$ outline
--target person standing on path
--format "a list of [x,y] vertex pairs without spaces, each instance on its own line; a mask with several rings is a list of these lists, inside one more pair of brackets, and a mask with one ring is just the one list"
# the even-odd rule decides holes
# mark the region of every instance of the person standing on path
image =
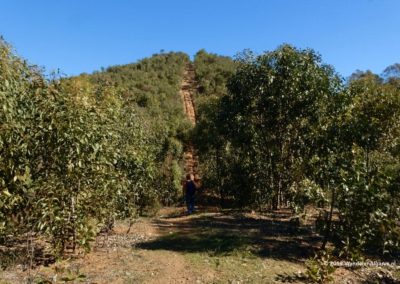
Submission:
[[187,174],[185,183],[184,184],[184,192],[186,201],[187,211],[188,214],[192,214],[194,211],[195,195],[197,187],[193,179],[194,179],[193,175],[191,174]]

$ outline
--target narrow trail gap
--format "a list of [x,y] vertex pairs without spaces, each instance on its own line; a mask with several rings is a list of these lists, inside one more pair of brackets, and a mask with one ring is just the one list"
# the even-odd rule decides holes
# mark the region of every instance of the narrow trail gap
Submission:
[[[180,92],[183,103],[184,110],[186,115],[193,126],[197,125],[196,124],[196,114],[194,105],[193,96],[197,89],[195,77],[195,71],[193,65],[190,63],[186,65],[183,75],[183,78]],[[194,176],[199,175],[199,161],[197,153],[191,140],[186,146],[185,144],[184,159],[184,168],[185,174],[193,174]]]

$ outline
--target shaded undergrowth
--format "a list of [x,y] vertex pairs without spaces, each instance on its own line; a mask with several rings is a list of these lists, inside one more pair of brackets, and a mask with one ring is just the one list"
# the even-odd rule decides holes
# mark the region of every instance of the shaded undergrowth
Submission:
[[162,234],[160,237],[148,242],[143,242],[137,245],[139,248],[151,250],[165,250],[189,253],[206,253],[211,256],[220,256],[233,254],[239,251],[245,251],[250,253],[251,255],[263,258],[271,258],[296,262],[302,262],[309,257],[313,255],[314,251],[318,246],[321,240],[319,236],[313,233],[312,228],[308,226],[302,226],[293,223],[291,219],[282,219],[278,220],[263,218],[257,218],[249,217],[244,214],[238,214],[211,213],[209,214],[201,214],[190,217],[175,218],[162,218],[154,221]]

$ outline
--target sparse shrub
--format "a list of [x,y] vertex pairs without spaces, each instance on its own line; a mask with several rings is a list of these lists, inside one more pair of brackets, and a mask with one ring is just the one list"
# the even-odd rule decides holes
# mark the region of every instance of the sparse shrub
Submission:
[[307,269],[306,271],[306,275],[308,279],[311,283],[325,283],[333,279],[331,275],[335,270],[331,263],[332,259],[331,252],[326,250],[322,250],[317,252],[314,257],[307,260],[306,265]]

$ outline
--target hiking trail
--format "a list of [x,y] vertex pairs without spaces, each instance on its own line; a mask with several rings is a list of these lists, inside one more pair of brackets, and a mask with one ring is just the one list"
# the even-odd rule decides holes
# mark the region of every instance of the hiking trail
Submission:
[[[195,77],[195,72],[194,68],[192,64],[187,64],[184,71],[182,80],[180,93],[183,103],[184,111],[190,122],[191,122],[192,126],[196,126],[196,114],[194,105],[193,96],[197,89]],[[184,157],[184,170],[185,174],[199,175],[199,161],[197,153],[191,141],[185,146]]]
[[[305,261],[314,255],[314,251],[320,247],[322,239],[315,231],[313,225],[318,214],[315,208],[310,208],[301,224],[292,220],[297,220],[289,208],[271,212],[258,213],[213,207],[208,204],[203,207],[199,206],[196,214],[186,215],[184,207],[161,207],[154,216],[138,217],[133,224],[127,220],[118,220],[112,230],[96,237],[91,252],[81,252],[80,256],[60,260],[52,264],[35,266],[33,270],[27,270],[21,265],[16,268],[0,272],[0,283],[32,283],[27,281],[29,277],[40,283],[79,282],[105,284],[110,283],[147,283],[151,284],[178,283],[293,283],[304,283],[295,277],[305,270]],[[180,93],[185,113],[194,127],[196,124],[196,115],[193,98],[197,88],[194,67],[189,63],[184,70]],[[185,145],[184,166],[185,174],[199,175],[198,156],[191,141]],[[339,267],[334,273],[334,283],[343,283],[343,279],[355,279],[353,283],[361,283],[360,276],[351,271]]]

